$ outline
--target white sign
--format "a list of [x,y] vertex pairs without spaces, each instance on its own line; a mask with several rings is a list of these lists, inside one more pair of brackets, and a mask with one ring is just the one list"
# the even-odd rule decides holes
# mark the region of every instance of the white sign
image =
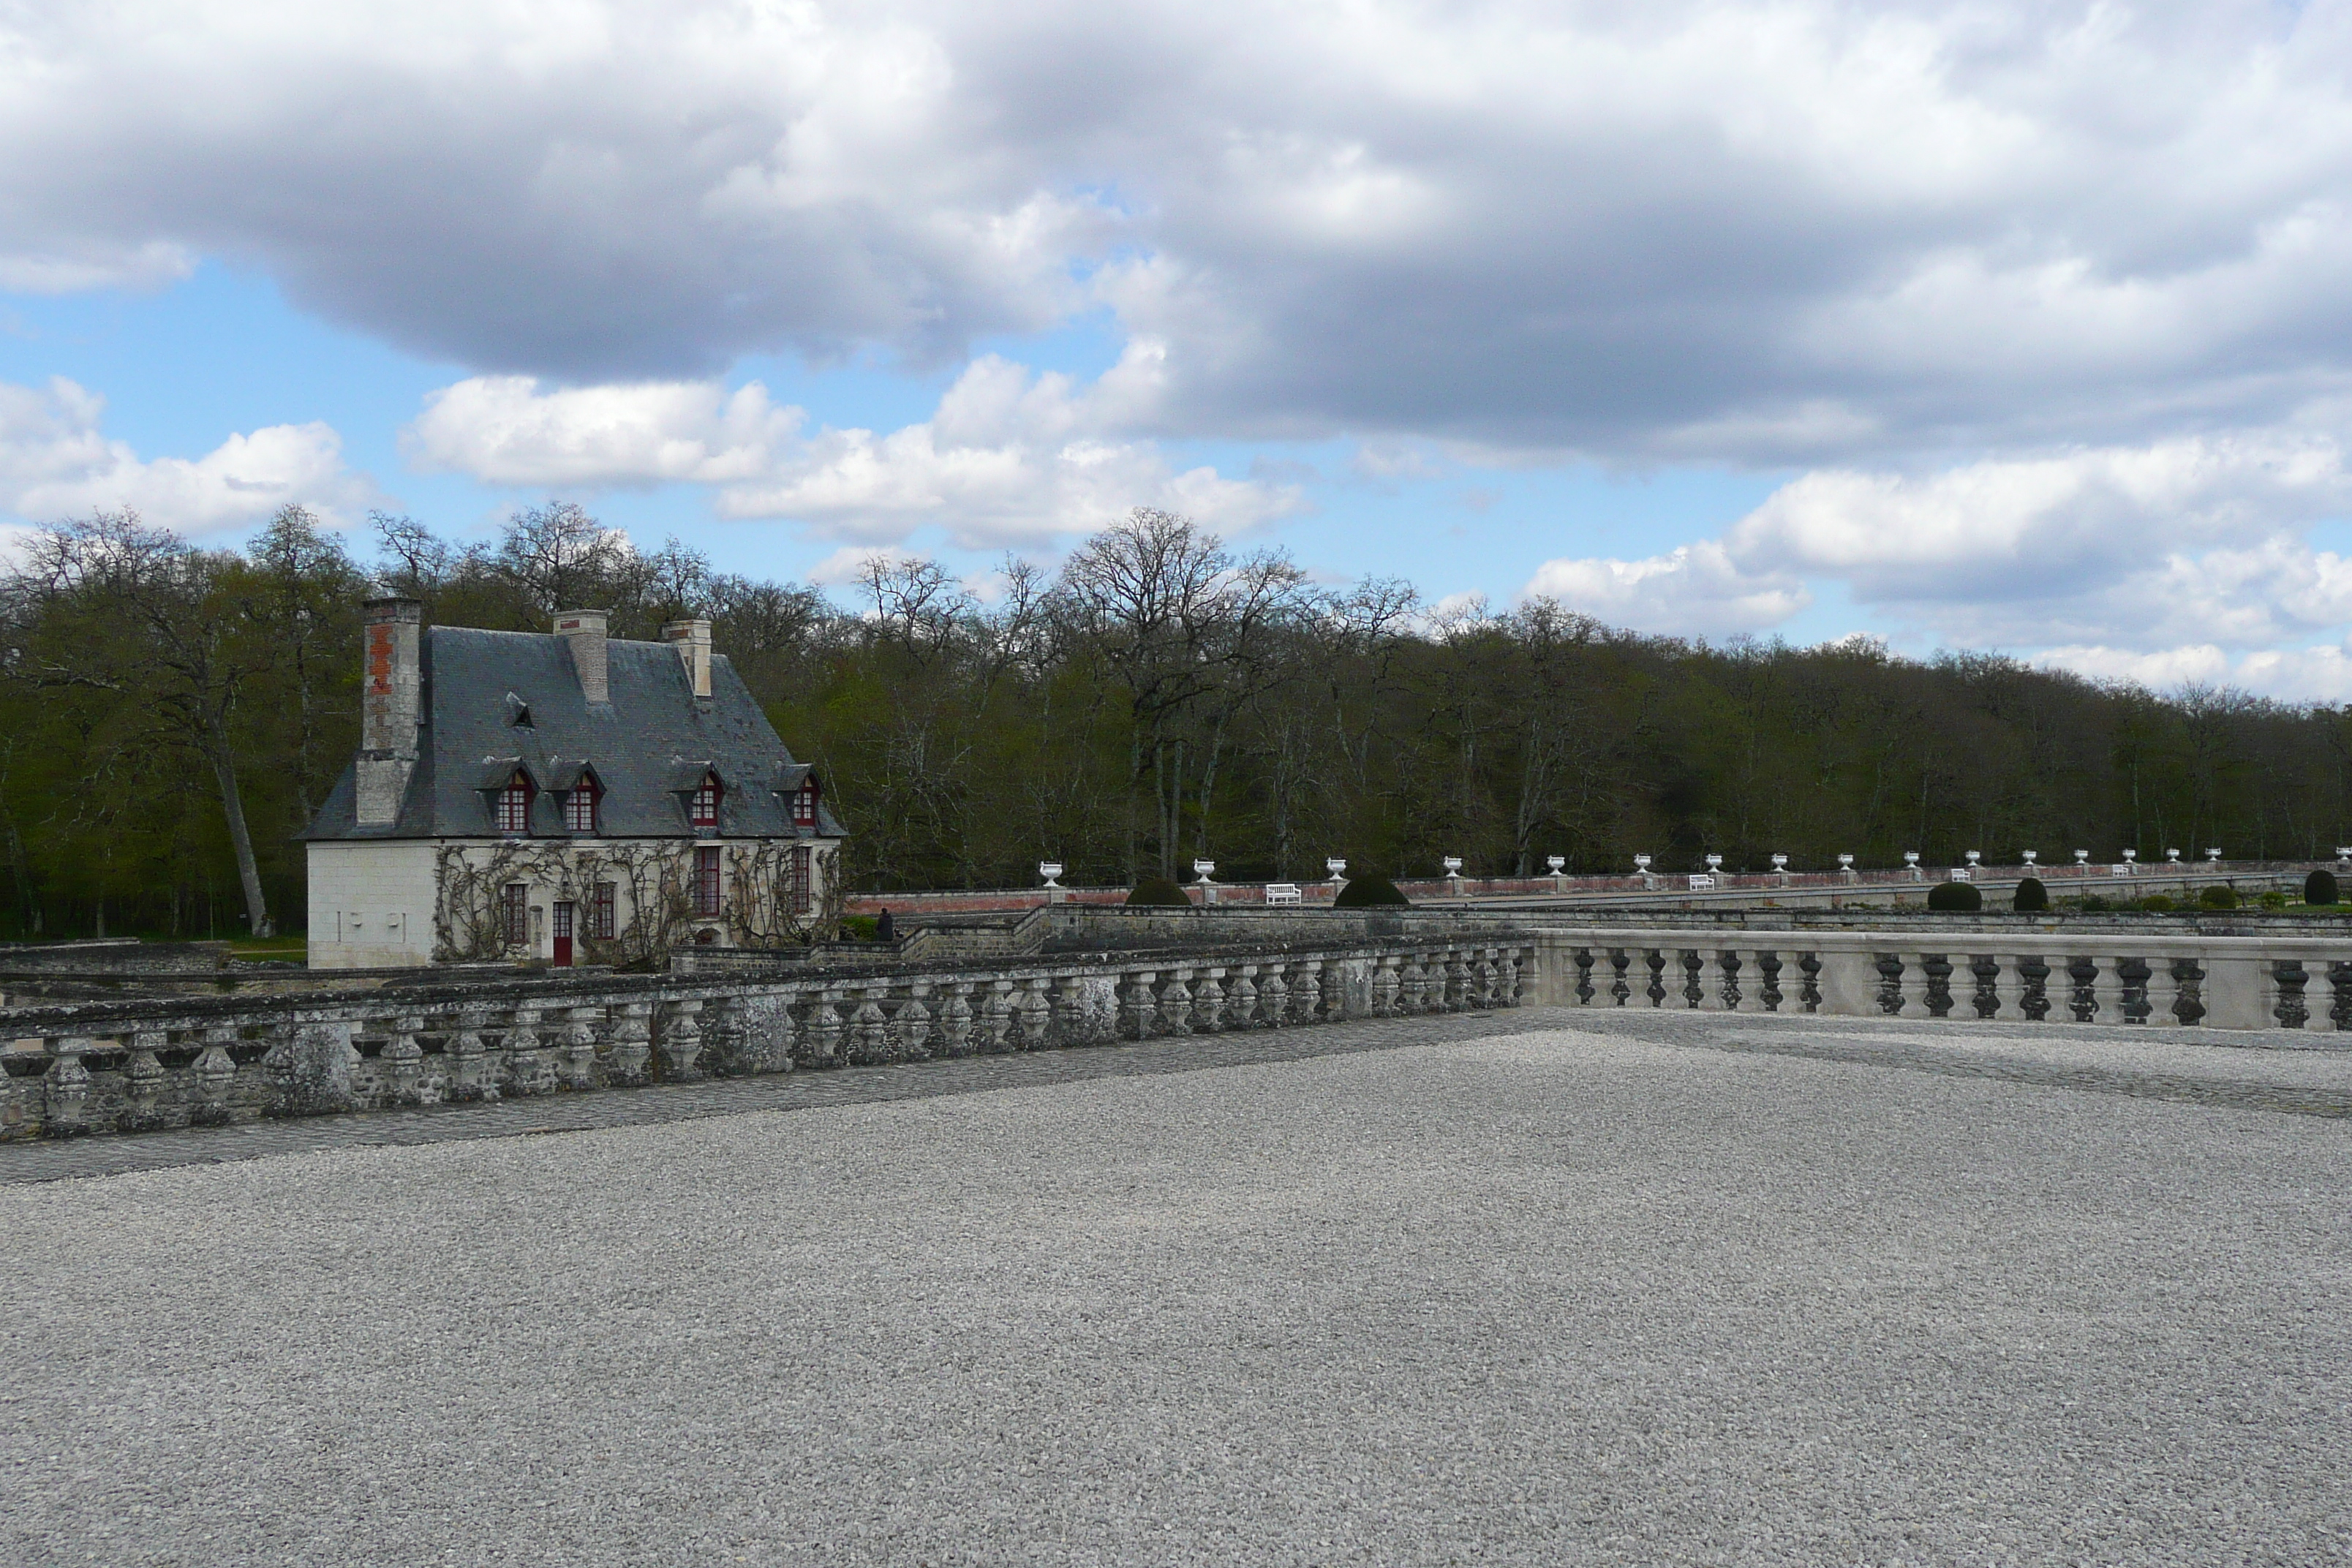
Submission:
[[1969,868],[1952,868],[1948,874],[1948,879],[1956,882],[1970,882],[1973,879],[1973,869]]
[[2134,866],[2130,863],[2117,863],[2112,865],[2110,868],[2112,874],[2117,876],[2130,876],[2134,874]]
[[1703,890],[1713,889],[1717,885],[1717,879],[1712,873],[1696,873],[1689,875],[1688,885],[1691,890]]
[[1278,904],[1298,904],[1303,901],[1300,889],[1297,884],[1281,883],[1265,885],[1265,902],[1270,905]]

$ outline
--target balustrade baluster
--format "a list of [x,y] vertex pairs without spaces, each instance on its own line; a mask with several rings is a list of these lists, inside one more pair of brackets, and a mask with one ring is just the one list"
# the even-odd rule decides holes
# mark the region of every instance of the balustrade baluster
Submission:
[[481,1035],[488,1016],[483,1011],[467,1010],[459,1015],[457,1030],[449,1037],[445,1052],[449,1063],[451,1099],[461,1101],[495,1101],[500,1097],[500,1087]]
[[1322,962],[1315,960],[1305,960],[1295,965],[1292,972],[1289,1021],[1300,1026],[1308,1026],[1323,1021],[1320,1016]]
[[526,1096],[547,1092],[554,1089],[553,1072],[546,1058],[537,1029],[541,1011],[533,1005],[515,1008],[503,1044],[508,1064],[508,1081],[510,1093]]
[[635,1087],[646,1083],[651,1053],[651,1003],[634,1000],[621,1003],[614,1008],[611,1034],[612,1047],[608,1079],[614,1084]]
[[662,1009],[660,1037],[657,1043],[661,1055],[664,1079],[670,1082],[695,1081],[703,1076],[698,1064],[703,1045],[698,1016],[704,1004],[698,998],[684,998],[667,1003]]
[[424,1028],[422,1015],[395,1015],[377,1060],[385,1100],[395,1106],[411,1107],[425,1103],[423,1085],[424,1052],[416,1037]]
[[2150,973],[2145,989],[2148,1009],[2147,1023],[2158,1026],[2176,1026],[2180,1022],[2175,1011],[2179,997],[2179,986],[2175,970],[2176,959],[2160,955],[2146,959]]
[[1181,967],[1171,971],[1159,996],[1159,1022],[1160,1032],[1173,1036],[1189,1035],[1192,1028],[1192,994],[1187,981],[1192,970]]
[[1259,1016],[1265,1026],[1271,1028],[1282,1027],[1287,1021],[1289,994],[1285,963],[1270,962],[1260,968],[1261,978],[1257,986]]
[[2101,1024],[2120,1024],[2127,1021],[2124,1007],[2126,985],[2123,973],[2125,960],[2119,957],[2094,957],[2095,974],[2092,983],[2092,1021]]
[[1756,964],[1759,978],[1758,1000],[1765,1012],[1778,1014],[1783,1002],[1789,999],[1781,987],[1786,963],[1778,951],[1759,950],[1757,954]]
[[851,1017],[848,1032],[850,1065],[864,1066],[882,1065],[891,1059],[894,1048],[887,1018],[880,1005],[889,987],[886,984],[867,984],[857,989],[858,999]]
[[85,1116],[91,1091],[91,1079],[82,1058],[96,1046],[89,1037],[54,1037],[47,1042],[49,1063],[44,1076],[43,1133],[52,1137],[75,1136],[87,1131]]
[[940,1030],[942,1056],[961,1058],[972,1053],[973,1016],[971,1002],[972,984],[967,981],[950,984],[940,1015]]
[[2307,1021],[2306,988],[2309,976],[2301,961],[2281,960],[2269,965],[2275,1000],[2270,1014],[2284,1028],[2302,1029]]
[[1704,982],[1704,957],[1697,950],[1683,949],[1676,952],[1676,967],[1680,983],[1678,994],[1685,1010],[1702,1009],[1707,1005],[1707,993]]
[[1329,961],[1323,965],[1320,978],[1321,1018],[1327,1022],[1340,1022],[1348,1016],[1347,987],[1348,973],[1346,964],[1339,961]]
[[1220,1032],[1223,1026],[1225,1001],[1223,980],[1226,971],[1221,966],[1203,969],[1192,991],[1194,1030],[1203,1033]]
[[1258,1023],[1259,992],[1254,977],[1258,972],[1258,965],[1243,964],[1233,967],[1227,987],[1227,1020],[1229,1028],[1244,1030],[1255,1027]]
[[913,1061],[929,1060],[931,1056],[932,1012],[925,999],[930,989],[927,983],[917,981],[909,984],[908,997],[899,1004],[891,1021],[891,1031],[896,1042],[895,1053],[899,1059]]
[[1051,1004],[1048,994],[1050,977],[1038,975],[1029,977],[1023,983],[1016,1003],[1024,1048],[1034,1051],[1048,1048],[1053,1043],[1050,1038]]
[[977,1015],[980,1050],[984,1054],[1005,1054],[1011,1047],[1007,1042],[1007,1036],[1013,1024],[1011,981],[1000,979],[990,983]]
[[747,1075],[754,1069],[749,1058],[749,1033],[745,1019],[745,999],[740,993],[730,992],[714,996],[707,1002],[698,1024],[702,1036],[699,1064],[707,1075],[724,1078]]
[[226,1125],[233,1118],[230,1100],[236,1069],[231,1049],[238,1037],[234,1026],[208,1026],[204,1033],[204,1045],[191,1068],[197,1093],[197,1101],[191,1110],[191,1122],[197,1125]]
[[125,1109],[118,1125],[124,1131],[145,1131],[163,1125],[161,1100],[166,1075],[156,1054],[166,1047],[167,1036],[162,1029],[149,1028],[136,1031],[131,1036],[125,1069]]
[[1740,981],[1743,961],[1737,950],[1727,948],[1717,951],[1715,957],[1719,975],[1717,994],[1723,1010],[1736,1012],[1744,997]]
[[845,995],[838,987],[822,987],[809,1006],[801,1032],[806,1065],[817,1068],[841,1066],[845,1025],[838,1007]]

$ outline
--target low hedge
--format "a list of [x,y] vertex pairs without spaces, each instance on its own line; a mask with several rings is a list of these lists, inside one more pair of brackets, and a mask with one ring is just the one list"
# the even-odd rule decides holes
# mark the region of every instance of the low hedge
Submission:
[[1388,878],[1376,874],[1359,874],[1349,879],[1333,900],[1333,907],[1339,909],[1389,907],[1411,907],[1411,901]]
[[1927,908],[1932,910],[1950,912],[1974,912],[1981,910],[1983,901],[1980,890],[1972,883],[1946,881],[1932,888],[1927,897]]
[[1164,877],[1141,879],[1128,897],[1125,903],[1130,907],[1191,907],[1192,901],[1181,886],[1171,879]]

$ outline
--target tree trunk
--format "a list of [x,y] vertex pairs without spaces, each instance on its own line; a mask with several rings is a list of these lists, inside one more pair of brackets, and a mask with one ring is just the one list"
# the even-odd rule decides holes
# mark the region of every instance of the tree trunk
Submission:
[[274,934],[241,801],[241,795],[226,738],[215,726],[210,726],[207,749],[215,771],[246,900],[252,936],[265,939]]

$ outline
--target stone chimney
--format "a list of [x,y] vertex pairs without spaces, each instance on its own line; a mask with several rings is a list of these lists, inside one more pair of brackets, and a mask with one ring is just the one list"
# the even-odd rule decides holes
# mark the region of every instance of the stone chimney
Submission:
[[662,629],[663,637],[677,649],[688,671],[695,697],[708,700],[712,695],[711,674],[712,642],[710,621],[697,618],[668,623]]
[[383,598],[366,602],[362,647],[362,728],[356,775],[355,819],[358,826],[388,826],[394,822],[417,757],[420,712],[422,604],[407,598]]
[[606,611],[601,610],[577,610],[559,613],[554,619],[554,633],[567,640],[585,701],[592,705],[609,703]]

